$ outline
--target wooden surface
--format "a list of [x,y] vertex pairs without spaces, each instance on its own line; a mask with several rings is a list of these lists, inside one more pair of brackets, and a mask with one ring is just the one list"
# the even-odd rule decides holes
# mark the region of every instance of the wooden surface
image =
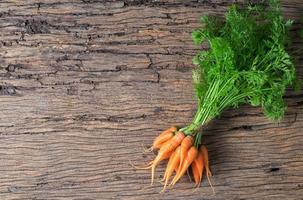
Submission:
[[[193,46],[190,35],[191,31],[199,26],[198,19],[201,15],[208,14],[222,15],[231,1],[179,1],[171,0],[149,1],[129,1],[51,0],[43,2],[39,0],[17,1],[0,1],[0,195],[1,200],[25,199],[29,200],[60,199],[90,200],[97,199],[185,199],[189,200],[212,199],[278,199],[303,200],[303,92],[295,93],[290,90],[285,96],[289,107],[284,120],[279,123],[272,123],[263,116],[261,109],[243,105],[240,109],[225,111],[221,118],[212,122],[205,130],[204,142],[210,150],[210,161],[214,177],[212,178],[216,192],[215,196],[204,179],[201,188],[194,191],[193,185],[186,176],[170,191],[159,195],[162,186],[158,183],[150,187],[150,172],[134,170],[129,164],[129,160],[142,164],[152,159],[154,154],[142,154],[142,145],[147,147],[159,132],[173,124],[181,126],[189,122],[195,111],[195,101],[193,95],[191,79],[191,60],[198,47]],[[297,37],[297,29],[302,28],[302,24],[296,22],[292,31],[294,43],[290,49],[298,61],[297,69],[302,78],[303,73],[303,61],[302,52],[298,51],[303,45]],[[297,20],[303,12],[303,2],[299,0],[285,1],[282,6],[286,17]],[[163,163],[157,170],[157,179],[164,170]]]

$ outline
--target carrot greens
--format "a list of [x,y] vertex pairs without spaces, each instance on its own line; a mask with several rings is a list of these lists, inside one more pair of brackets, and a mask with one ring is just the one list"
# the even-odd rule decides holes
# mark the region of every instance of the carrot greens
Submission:
[[288,31],[292,23],[290,20],[286,21],[283,18],[277,0],[271,0],[269,8],[265,8],[256,6],[249,6],[248,9],[241,10],[234,5],[227,11],[224,22],[208,16],[202,17],[202,22],[205,26],[193,32],[192,36],[195,43],[199,45],[205,42],[209,43],[209,50],[199,51],[193,60],[194,64],[197,66],[193,73],[193,79],[195,91],[198,101],[198,109],[192,123],[181,130],[188,135],[196,132],[199,128],[209,121],[220,115],[226,108],[233,107],[237,107],[242,104],[250,104],[254,106],[262,106],[264,113],[269,119],[277,121],[281,120],[285,112],[286,106],[283,96],[287,87],[293,85],[295,80],[295,68],[291,58],[284,48],[289,42]]

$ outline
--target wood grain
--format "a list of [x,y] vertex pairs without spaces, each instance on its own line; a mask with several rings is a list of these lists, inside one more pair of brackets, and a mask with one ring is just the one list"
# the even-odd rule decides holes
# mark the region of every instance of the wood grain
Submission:
[[[285,97],[289,107],[284,119],[279,123],[272,123],[263,116],[261,109],[243,105],[240,109],[226,111],[220,118],[214,121],[206,128],[204,140],[210,150],[210,160],[214,176],[213,180],[216,194],[213,194],[210,188],[204,180],[201,188],[194,190],[193,185],[186,177],[170,191],[160,195],[161,184],[149,185],[150,174],[146,171],[135,170],[129,165],[130,160],[138,164],[148,162],[154,155],[142,153],[142,145],[148,146],[159,132],[173,124],[182,126],[189,122],[195,110],[191,79],[192,58],[199,47],[193,46],[190,35],[191,31],[199,25],[198,18],[205,14],[222,15],[232,1],[217,0],[211,1],[180,1],[176,0],[144,1],[132,0],[128,1],[52,0],[47,1],[35,0],[21,1],[0,1],[0,173],[0,199],[7,200],[27,199],[38,200],[47,199],[51,200],[68,199],[82,200],[103,199],[185,199],[189,200],[208,199],[278,199],[303,200],[303,92],[295,93],[290,90]],[[296,22],[292,31],[294,42],[290,50],[298,62],[297,66],[299,75],[303,75],[302,51],[297,51],[303,46],[297,35],[297,30],[302,28],[302,23]],[[303,12],[303,4],[301,0],[283,1],[283,10],[287,18],[298,19]],[[164,165],[159,166],[157,177],[163,172]]]

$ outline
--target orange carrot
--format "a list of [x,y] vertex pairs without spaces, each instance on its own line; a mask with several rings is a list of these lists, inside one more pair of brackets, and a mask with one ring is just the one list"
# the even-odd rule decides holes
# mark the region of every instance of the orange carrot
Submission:
[[174,178],[171,183],[171,185],[174,185],[184,174],[192,163],[196,157],[198,153],[198,151],[196,147],[192,146],[188,151],[186,156],[180,169],[181,170],[178,170],[177,174]]
[[212,176],[209,166],[208,151],[207,149],[203,144],[200,148],[200,152],[202,153],[204,162],[205,163],[205,167],[207,176]]
[[167,158],[168,155],[169,157],[171,153],[179,146],[181,142],[184,138],[185,136],[183,132],[178,132],[173,138],[169,140],[169,142],[162,146],[159,151],[158,154],[154,160],[151,166],[152,171],[151,178],[151,184],[153,184],[154,178],[154,174],[156,166],[160,163],[159,162]]
[[175,156],[176,156],[176,152],[177,150],[180,151],[178,150],[179,148],[178,146],[177,148],[171,155],[167,164],[167,168],[166,169],[163,177],[160,182],[164,181],[168,170],[168,166],[170,166],[173,161]]
[[172,174],[173,173],[175,168],[179,166],[180,158],[180,148],[181,150],[180,145],[174,152],[169,161],[167,165],[167,167],[164,175],[164,179],[165,181],[164,186],[161,192],[164,192],[165,190],[169,180]]
[[212,174],[209,167],[208,151],[206,147],[207,146],[202,145],[200,148],[200,151],[203,156],[203,162],[204,160],[206,174],[209,184],[211,187],[214,193],[215,193],[210,179],[210,176],[212,176]]
[[171,139],[162,146],[159,151],[158,155],[165,152],[170,152],[175,150],[181,143],[185,136],[183,132],[178,132],[178,133],[174,135],[172,139]]
[[195,163],[194,161],[191,165],[192,172],[196,186],[198,186],[200,181],[200,175],[198,169],[196,161]]
[[204,161],[203,154],[200,152],[199,152],[197,157],[195,161],[196,163],[197,161],[197,165],[200,175],[200,179],[202,179],[203,172],[204,168]]
[[172,138],[162,143],[158,146],[160,146],[159,150],[160,149],[164,146],[169,146],[169,144],[170,144],[172,139],[174,138],[172,136]]
[[196,186],[199,186],[201,182],[203,174],[204,166],[203,156],[201,152],[199,151],[197,156],[195,160],[193,161],[192,165],[196,165],[194,166],[198,169],[197,170],[199,177],[198,185]]
[[161,148],[161,147],[163,144],[164,143],[171,139],[174,135],[173,132],[167,131],[169,132],[164,132],[157,137],[154,141],[152,147],[152,149],[157,149]]
[[164,143],[173,137],[175,131],[177,131],[177,128],[174,126],[164,131],[158,136],[154,139],[152,147],[148,149],[145,149],[146,152],[151,151],[155,149],[159,149],[162,145]]
[[177,131],[177,127],[173,126],[169,128],[168,131],[173,132]]
[[169,132],[173,133],[177,131],[177,127],[173,126],[168,129],[162,132],[155,140],[160,137],[161,137],[162,134],[171,133]]
[[192,136],[188,136],[184,138],[181,143],[180,159],[180,163],[179,168],[180,170],[183,163],[185,157],[187,153],[187,152],[192,145],[194,140]]

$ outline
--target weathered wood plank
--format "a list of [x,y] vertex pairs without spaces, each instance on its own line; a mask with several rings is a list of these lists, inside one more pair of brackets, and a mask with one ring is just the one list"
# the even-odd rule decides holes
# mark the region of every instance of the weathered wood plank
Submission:
[[[142,145],[147,146],[158,133],[172,124],[184,125],[190,121],[195,109],[191,79],[191,59],[198,48],[191,43],[190,32],[199,25],[198,18],[204,14],[213,14],[222,16],[230,3],[235,1],[220,0],[208,1],[182,1],[176,0],[142,1],[131,0],[119,1],[44,1],[32,0],[28,1],[0,1],[0,148],[0,199],[87,199],[271,199],[302,199],[303,193],[303,93],[288,92],[286,96],[289,108],[283,121],[277,124],[268,121],[263,115],[261,109],[243,105],[240,109],[226,111],[220,118],[212,122],[205,130],[205,142],[209,148],[216,194],[214,196],[204,180],[202,187],[194,191],[192,183],[186,178],[165,194],[159,194],[161,183],[149,187],[149,172],[134,170],[129,164],[130,159],[142,163],[151,159],[154,155],[142,153]],[[297,19],[302,15],[303,5],[300,0],[283,1],[283,11],[288,18]],[[298,21],[293,28],[294,44],[290,50],[298,60],[298,72],[302,78],[303,74],[302,54],[297,50],[303,46],[302,41],[298,39],[296,31],[303,26]],[[157,176],[164,170],[164,165],[160,165]]]

